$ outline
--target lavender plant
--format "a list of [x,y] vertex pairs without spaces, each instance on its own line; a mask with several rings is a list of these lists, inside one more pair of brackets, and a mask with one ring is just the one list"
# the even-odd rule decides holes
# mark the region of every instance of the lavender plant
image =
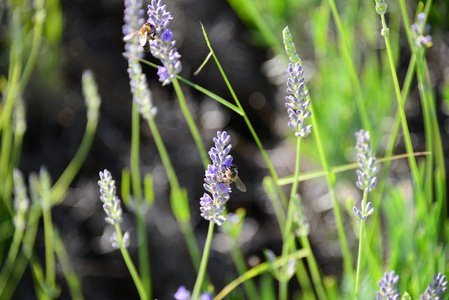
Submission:
[[114,225],[115,231],[111,237],[111,243],[113,248],[120,250],[138,291],[141,299],[149,299],[147,292],[128,252],[127,248],[130,242],[129,234],[127,231],[124,235],[120,226],[122,220],[122,211],[120,203],[122,203],[116,194],[116,188],[115,183],[109,171],[105,169],[104,171],[99,173],[100,177],[98,184],[100,188],[100,199],[103,203],[103,208],[106,214],[105,222]]
[[364,248],[365,221],[367,217],[373,214],[375,210],[370,201],[367,203],[368,194],[374,187],[377,181],[377,177],[374,177],[376,170],[374,153],[371,146],[370,136],[369,132],[362,129],[356,133],[356,145],[355,147],[357,155],[357,161],[359,164],[360,169],[356,170],[358,178],[356,183],[357,187],[363,190],[363,198],[361,202],[361,210],[354,206],[353,208],[354,214],[360,221],[359,242],[358,257],[356,275],[355,294],[357,298],[359,295],[360,280],[362,264],[362,255]]

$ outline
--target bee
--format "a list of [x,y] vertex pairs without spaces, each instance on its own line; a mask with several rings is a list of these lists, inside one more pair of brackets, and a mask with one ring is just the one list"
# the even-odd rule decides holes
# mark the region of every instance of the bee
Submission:
[[125,42],[128,41],[137,35],[139,35],[139,42],[140,44],[146,52],[150,52],[150,45],[149,41],[154,40],[156,35],[155,26],[148,22],[144,24],[143,24],[139,30],[131,33],[125,36],[123,39]]
[[237,167],[235,164],[231,164],[230,167],[225,170],[225,171],[218,174],[218,181],[222,183],[230,184],[234,182],[236,186],[240,191],[244,192],[248,191],[245,185],[241,180],[238,175],[238,172]]

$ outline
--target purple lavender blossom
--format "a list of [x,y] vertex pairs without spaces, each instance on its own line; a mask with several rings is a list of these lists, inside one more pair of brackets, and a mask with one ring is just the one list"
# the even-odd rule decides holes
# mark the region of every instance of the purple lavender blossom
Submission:
[[370,133],[362,129],[355,134],[357,139],[355,148],[357,153],[357,162],[359,163],[360,169],[356,171],[358,176],[357,187],[369,193],[374,187],[376,185],[377,179],[375,175],[377,168],[375,165],[376,160],[371,146],[370,137]]
[[311,133],[312,125],[305,125],[306,120],[312,115],[308,107],[310,104],[310,100],[305,100],[309,93],[305,88],[305,81],[303,75],[303,69],[299,61],[294,64],[290,62],[287,71],[288,78],[287,83],[287,92],[289,95],[285,97],[287,110],[290,120],[287,125],[295,131],[295,135],[298,137],[306,137]]
[[[174,298],[177,300],[189,300],[191,299],[191,295],[190,291],[185,288],[184,286],[180,286],[177,291],[174,295]],[[199,300],[211,300],[213,299],[211,295],[208,293],[203,293],[199,298]]]
[[380,289],[377,293],[377,295],[376,300],[397,300],[401,297],[397,289],[397,285],[399,280],[399,276],[395,275],[395,271],[391,271],[390,273],[385,273],[384,277],[382,277],[378,283]]
[[429,283],[428,287],[427,288],[420,298],[422,300],[440,300],[442,295],[446,292],[448,288],[447,287],[448,283],[445,275],[444,277],[442,273],[439,273],[433,276],[433,282]]
[[[133,97],[133,101],[139,105],[139,110],[143,117],[146,119],[153,117],[156,113],[156,108],[153,106],[152,101],[151,93],[148,87],[147,80],[137,59],[135,59],[143,56],[143,47],[139,44],[137,39],[131,39],[126,42],[125,47],[126,52],[129,56],[128,61],[128,72],[130,80],[130,86]],[[142,0],[125,0],[125,10],[124,21],[125,23],[122,30],[125,36],[130,33],[133,32],[143,24],[145,20],[143,19],[144,11],[141,9],[142,5]]]
[[417,15],[417,22],[411,25],[412,34],[415,40],[415,46],[419,48],[422,47],[428,48],[432,46],[433,45],[432,41],[432,37],[428,34],[430,30],[430,25],[428,24],[427,23],[424,27],[424,21],[426,16],[424,12],[421,13]]
[[172,41],[173,35],[170,29],[168,28],[169,22],[172,18],[171,13],[166,11],[166,5],[162,5],[161,0],[152,0],[150,5],[148,5],[148,12],[149,17],[147,21],[155,26],[155,39],[150,41],[150,50],[153,56],[160,59],[163,64],[165,69],[159,69],[158,73],[160,82],[161,82],[165,85],[170,83],[182,69],[181,63],[179,60],[181,56],[177,51],[175,45],[175,41]]
[[190,291],[187,290],[184,286],[180,286],[175,294],[174,293],[174,298],[177,300],[189,300],[191,295]]
[[229,200],[231,191],[230,184],[219,182],[219,175],[225,173],[230,167],[233,159],[231,155],[229,155],[232,145],[229,144],[231,138],[224,130],[223,132],[217,131],[217,137],[212,138],[216,146],[210,149],[209,153],[212,163],[205,172],[205,182],[204,187],[206,191],[210,193],[210,195],[206,193],[200,199],[200,206],[201,216],[207,220],[215,223],[220,226],[227,219],[222,215],[225,209],[224,204]]

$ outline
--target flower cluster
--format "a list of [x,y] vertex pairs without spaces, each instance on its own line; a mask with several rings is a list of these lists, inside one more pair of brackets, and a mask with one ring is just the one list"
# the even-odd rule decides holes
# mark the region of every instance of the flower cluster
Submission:
[[162,5],[161,0],[152,0],[150,5],[148,5],[148,12],[149,17],[147,22],[155,26],[155,38],[150,41],[150,50],[153,56],[160,59],[163,65],[158,67],[159,80],[165,85],[170,83],[182,69],[181,63],[179,60],[181,56],[177,51],[171,30],[168,28],[169,22],[172,18],[171,14],[166,11],[166,5]]
[[425,12],[418,14],[417,18],[417,22],[411,25],[411,28],[413,36],[415,40],[415,46],[419,48],[424,47],[428,48],[432,46],[433,45],[432,41],[432,37],[428,34],[430,30],[430,25],[428,25],[428,24],[424,26],[425,16],[426,18]]
[[377,295],[376,300],[396,300],[400,298],[400,295],[398,289],[397,291],[397,286],[399,279],[399,275],[395,275],[395,271],[393,271],[389,273],[385,273],[384,277],[382,277],[378,283],[380,289],[377,293]]
[[211,194],[204,193],[200,200],[200,206],[201,216],[207,220],[215,223],[220,226],[227,219],[222,215],[225,209],[224,205],[230,198],[231,189],[229,183],[220,182],[220,179],[230,167],[233,159],[231,155],[229,155],[232,145],[229,144],[231,138],[224,130],[223,132],[217,131],[217,137],[212,138],[216,146],[210,149],[209,153],[212,163],[205,172],[205,180],[204,189]]
[[370,137],[370,133],[362,129],[355,134],[357,139],[355,148],[357,153],[357,162],[359,163],[360,169],[357,170],[358,180],[356,183],[357,187],[369,193],[374,187],[376,185],[377,179],[375,175],[377,168],[375,165],[375,160],[374,153],[371,146]]
[[[174,295],[174,298],[177,300],[189,300],[191,299],[191,295],[190,291],[185,288],[184,286],[180,286],[177,291]],[[203,293],[199,298],[199,300],[211,300],[213,299],[211,295],[208,293]]]
[[[143,117],[146,119],[152,118],[156,113],[156,109],[152,103],[151,91],[149,90],[147,80],[145,76],[142,72],[141,66],[136,58],[142,57],[143,53],[142,46],[138,43],[137,39],[128,39],[125,45],[126,52],[129,56],[128,61],[128,72],[130,80],[130,86],[133,97],[133,101],[139,105],[139,109]],[[136,30],[144,21],[143,17],[142,2],[141,0],[125,0],[125,6],[124,23],[122,30],[125,36]]]
[[[374,187],[378,179],[374,176],[377,169],[375,165],[375,159],[373,151],[371,145],[369,132],[362,129],[355,134],[357,139],[355,148],[357,153],[357,161],[360,167],[356,172],[357,172],[358,179],[356,183],[357,187],[363,190],[367,193],[371,191]],[[360,210],[354,206],[353,210],[356,217],[361,220],[365,220],[369,215],[373,214],[375,210],[372,206],[372,202],[368,202],[365,207],[365,203],[366,202],[362,201],[362,210]]]
[[309,109],[310,100],[304,100],[309,94],[305,87],[305,80],[303,76],[303,69],[300,62],[296,62],[295,64],[289,63],[287,70],[288,79],[287,80],[287,89],[286,91],[289,95],[285,97],[287,110],[290,120],[287,125],[295,131],[295,135],[298,137],[306,137],[311,133],[312,125],[305,125],[306,120],[312,115]]
[[447,287],[448,283],[446,279],[446,276],[444,276],[440,273],[439,273],[433,276],[433,282],[429,284],[427,288],[420,298],[422,300],[427,300],[440,299],[444,292],[446,292],[448,288]]
[[104,171],[99,173],[100,177],[98,184],[100,188],[100,200],[104,203],[103,208],[107,216],[105,219],[106,222],[113,225],[118,224],[122,222],[122,210],[120,204],[121,201],[119,199],[116,195],[116,191],[115,182],[112,177],[109,171],[105,169]]

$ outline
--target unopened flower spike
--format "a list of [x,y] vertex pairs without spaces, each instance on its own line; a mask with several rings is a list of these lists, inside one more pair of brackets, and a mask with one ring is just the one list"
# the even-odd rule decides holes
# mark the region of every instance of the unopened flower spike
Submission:
[[155,34],[154,39],[150,40],[150,50],[153,56],[161,60],[164,66],[158,66],[159,81],[163,83],[162,85],[166,85],[170,83],[182,69],[181,63],[179,60],[181,56],[177,51],[174,40],[172,40],[173,36],[172,31],[168,28],[169,22],[172,18],[170,12],[166,11],[166,5],[163,5],[160,0],[152,0],[150,5],[148,5],[148,18],[147,22],[154,25]]
[[447,291],[448,287],[448,282],[445,277],[442,273],[439,273],[433,276],[433,282],[430,283],[424,293],[424,294],[421,295],[420,300],[428,300],[441,299],[442,295]]
[[[375,160],[374,153],[371,146],[370,136],[369,132],[362,129],[355,134],[357,139],[355,148],[357,155],[357,161],[360,167],[356,172],[358,177],[356,184],[358,188],[362,189],[366,193],[370,192],[374,187],[376,185],[377,179],[375,175],[377,168],[375,165]],[[354,214],[357,218],[361,220],[365,220],[368,216],[374,213],[375,209],[369,201],[365,206],[365,200],[362,200],[362,209],[360,210],[354,206],[353,208]]]
[[423,12],[417,15],[417,22],[411,25],[412,34],[414,38],[415,42],[415,46],[419,48],[423,47],[428,48],[432,46],[433,45],[432,38],[428,33],[430,32],[430,25],[428,24],[427,23],[424,27],[424,23],[426,16],[427,15]]
[[397,289],[397,285],[399,280],[399,276],[395,275],[395,271],[391,271],[390,273],[385,273],[378,283],[379,287],[379,292],[378,290],[376,300],[398,300],[400,299],[400,295],[398,290]]
[[27,193],[27,189],[25,185],[21,171],[17,169],[13,169],[14,193],[14,198],[13,202],[16,213],[13,220],[15,226],[17,230],[21,230],[21,231],[25,230],[26,226],[26,213],[29,207],[30,203]]
[[[143,56],[143,49],[137,39],[126,39],[125,48],[126,54],[128,54],[128,72],[130,80],[130,86],[133,97],[133,101],[139,105],[139,110],[142,116],[146,119],[154,117],[157,111],[152,102],[152,95],[149,89],[146,77],[142,72],[142,68],[137,59]],[[142,9],[142,0],[125,0],[125,6],[124,25],[122,30],[125,37],[130,34],[144,22],[143,17],[144,13]]]
[[217,131],[217,137],[212,138],[216,147],[212,147],[208,153],[212,161],[205,172],[204,187],[207,193],[204,193],[203,197],[200,198],[200,206],[201,216],[207,220],[215,223],[220,226],[226,219],[223,215],[225,208],[225,203],[229,200],[231,191],[230,182],[223,182],[223,177],[231,167],[233,157],[229,153],[232,146],[230,142],[231,137],[224,130],[223,132]]

